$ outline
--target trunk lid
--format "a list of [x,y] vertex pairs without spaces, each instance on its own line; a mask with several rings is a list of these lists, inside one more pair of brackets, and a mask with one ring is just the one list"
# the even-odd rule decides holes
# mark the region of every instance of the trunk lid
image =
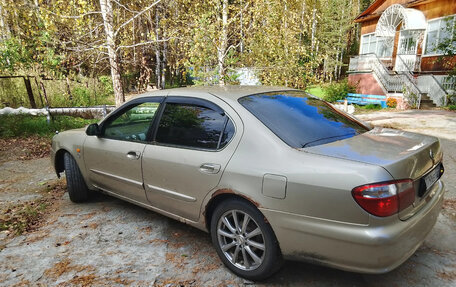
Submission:
[[394,179],[413,179],[415,188],[415,201],[413,205],[400,212],[399,216],[401,220],[406,220],[415,214],[418,210],[425,205],[421,203],[425,198],[430,186],[425,186],[423,191],[424,178],[440,165],[442,158],[442,153],[439,140],[435,137],[418,134],[404,131],[382,128],[374,128],[368,132],[346,139],[322,145],[304,148],[303,151],[311,153],[381,166],[387,170]]

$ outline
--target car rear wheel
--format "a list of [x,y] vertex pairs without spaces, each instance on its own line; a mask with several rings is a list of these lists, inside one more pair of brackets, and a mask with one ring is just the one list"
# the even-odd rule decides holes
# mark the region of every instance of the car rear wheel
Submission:
[[84,202],[88,199],[88,195],[89,191],[83,177],[77,164],[75,160],[69,153],[64,153],[64,162],[65,172],[67,183],[67,189],[69,194],[70,200],[76,203]]
[[254,280],[262,280],[270,276],[280,268],[282,260],[277,240],[270,225],[266,222],[264,217],[259,210],[246,201],[239,199],[233,199],[225,201],[216,208],[211,219],[211,233],[212,241],[220,258],[227,267],[236,274],[247,279]]

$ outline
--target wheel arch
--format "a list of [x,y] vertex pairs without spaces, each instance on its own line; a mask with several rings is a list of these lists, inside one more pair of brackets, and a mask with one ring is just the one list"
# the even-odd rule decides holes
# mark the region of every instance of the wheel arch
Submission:
[[58,177],[60,178],[60,173],[64,172],[64,155],[65,153],[69,153],[71,154],[67,149],[61,148],[56,152],[54,162],[54,167]]
[[[250,198],[244,195],[239,193],[235,193],[232,189],[220,189],[213,193],[211,198],[208,203],[207,203],[203,214],[205,223],[206,230],[210,232],[211,220],[213,213],[219,204],[227,200],[232,199],[239,199],[248,203],[255,208],[264,216],[264,215],[259,208],[261,206],[257,202]],[[269,223],[265,216],[264,218],[265,222]]]

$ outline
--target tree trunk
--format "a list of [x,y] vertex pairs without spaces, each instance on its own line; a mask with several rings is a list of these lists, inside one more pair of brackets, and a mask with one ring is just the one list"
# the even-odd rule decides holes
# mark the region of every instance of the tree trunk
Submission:
[[71,102],[73,99],[71,91],[70,82],[68,76],[66,77],[66,81],[67,93],[69,98],[68,98]]
[[46,106],[50,107],[48,106],[50,106],[47,96],[46,90],[44,85],[42,81],[40,79],[40,85],[43,92],[44,97],[46,104]]
[[244,37],[243,20],[244,22],[243,15],[243,1],[241,0],[240,5],[241,9],[240,14],[240,54],[243,54],[244,50]]
[[[167,55],[167,44],[166,40],[163,44],[163,48],[162,53],[163,56],[161,70],[161,89],[165,89],[166,81],[166,73]],[[166,38],[166,34],[164,32],[163,37],[164,38]]]
[[121,78],[120,72],[120,68],[118,56],[116,50],[116,46],[114,37],[113,22],[113,12],[111,0],[100,0],[100,5],[103,18],[104,25],[107,43],[108,53],[111,71],[116,106],[119,106],[126,101],[125,100]]
[[41,94],[39,85],[36,77],[34,77],[34,79],[37,89],[41,104],[42,108],[44,105],[43,98]]
[[314,2],[314,6],[312,14],[312,21],[311,38],[311,50],[314,51],[316,40],[315,41],[315,36],[317,25],[316,10],[317,12],[316,5]]
[[222,22],[220,40],[219,46],[217,49],[218,55],[219,77],[219,85],[225,85],[226,69],[225,62],[226,52],[228,44],[228,33],[227,29],[228,23],[228,0],[223,0],[222,5]]
[[[356,34],[355,39],[356,37],[355,41],[360,41],[359,36],[360,25],[358,24],[359,23],[355,24],[355,36]],[[357,3],[357,15],[359,15],[361,11],[361,5],[360,0],[358,0]]]
[[0,36],[2,39],[6,39],[7,38],[6,27],[4,19],[3,6],[3,1],[1,1],[0,4],[0,26],[1,32]]
[[343,62],[344,51],[344,47],[343,49],[342,47],[340,57],[340,62],[338,74],[338,79],[340,79],[341,78],[341,74]]
[[29,77],[23,77],[25,85],[29,100],[31,108],[35,109],[37,108],[36,103],[34,98],[32,89]]
[[339,47],[337,50],[336,57],[336,61],[334,69],[334,78],[337,82],[338,78],[338,74],[339,64]]
[[[157,89],[160,89],[162,85],[161,82],[161,63],[160,46],[160,42],[158,42],[155,45],[156,66],[155,75],[156,73],[156,81]],[[155,11],[155,30],[156,40],[159,41],[160,37],[159,32],[159,22],[160,20],[158,11]]]

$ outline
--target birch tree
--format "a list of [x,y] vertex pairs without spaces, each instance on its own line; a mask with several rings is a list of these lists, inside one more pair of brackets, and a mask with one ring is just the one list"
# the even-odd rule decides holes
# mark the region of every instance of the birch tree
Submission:
[[108,52],[111,73],[114,91],[116,106],[120,106],[125,100],[121,78],[120,73],[120,68],[116,46],[115,42],[115,38],[113,26],[113,10],[111,0],[100,0],[100,4],[103,20],[104,28],[106,36],[106,44]]

